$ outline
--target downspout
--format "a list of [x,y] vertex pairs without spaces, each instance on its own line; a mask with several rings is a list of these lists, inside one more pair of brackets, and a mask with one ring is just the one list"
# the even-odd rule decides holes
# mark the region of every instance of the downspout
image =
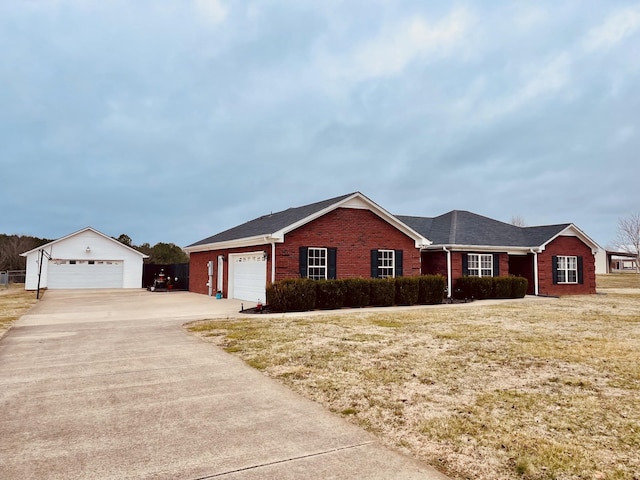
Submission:
[[451,274],[452,276],[451,255],[451,251],[449,250],[444,246],[443,245],[443,249],[447,254],[447,297],[449,300],[452,296],[452,281]]
[[538,296],[539,294],[539,289],[538,268],[538,252],[534,251],[533,247],[532,249],[530,249],[531,252],[534,256],[534,288],[534,295]]
[[276,260],[276,249],[275,242],[271,242],[272,251],[271,252],[271,284],[275,283],[275,278],[276,266],[275,268]]

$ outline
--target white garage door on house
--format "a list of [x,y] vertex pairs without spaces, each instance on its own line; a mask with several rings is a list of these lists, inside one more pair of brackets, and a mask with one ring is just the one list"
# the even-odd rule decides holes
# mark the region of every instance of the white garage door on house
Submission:
[[257,252],[246,254],[229,254],[229,262],[231,267],[230,284],[230,297],[241,300],[245,300],[258,303],[266,301],[266,268],[267,262],[263,252]]
[[77,289],[86,288],[90,289],[107,288],[123,288],[123,261],[78,260],[54,260],[49,262],[48,269],[48,288],[55,289]]

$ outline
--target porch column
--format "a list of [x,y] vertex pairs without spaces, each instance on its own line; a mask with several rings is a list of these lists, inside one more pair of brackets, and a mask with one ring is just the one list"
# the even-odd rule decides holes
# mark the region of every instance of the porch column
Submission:
[[539,294],[539,289],[538,268],[538,253],[534,251],[532,251],[534,258],[534,295],[538,296]]

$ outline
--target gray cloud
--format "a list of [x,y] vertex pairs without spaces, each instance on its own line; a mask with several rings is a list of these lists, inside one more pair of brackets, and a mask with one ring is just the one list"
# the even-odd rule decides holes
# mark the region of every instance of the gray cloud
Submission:
[[0,218],[0,231],[54,238],[90,225],[112,235],[127,233],[138,243],[168,241],[184,245],[262,214],[359,190],[393,213],[435,216],[452,209],[467,209],[505,221],[519,214],[530,224],[574,222],[603,245],[614,238],[617,219],[640,208],[637,185],[640,144],[640,9],[635,2],[617,1],[592,4],[588,9],[580,2],[418,4],[414,2],[229,2],[222,0],[115,2],[60,0],[49,2],[6,2],[0,6],[0,42],[5,46],[0,72],[0,167],[4,181],[0,200],[10,206]]

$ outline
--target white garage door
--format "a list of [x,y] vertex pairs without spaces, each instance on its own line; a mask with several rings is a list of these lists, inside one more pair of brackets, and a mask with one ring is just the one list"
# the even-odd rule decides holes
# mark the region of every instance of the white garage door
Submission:
[[48,263],[48,279],[47,286],[52,289],[101,288],[122,288],[123,284],[123,261],[98,261],[76,260],[55,260]]
[[266,260],[262,251],[254,254],[229,255],[232,271],[232,283],[230,286],[230,296],[236,299],[245,300],[257,303],[266,301]]

